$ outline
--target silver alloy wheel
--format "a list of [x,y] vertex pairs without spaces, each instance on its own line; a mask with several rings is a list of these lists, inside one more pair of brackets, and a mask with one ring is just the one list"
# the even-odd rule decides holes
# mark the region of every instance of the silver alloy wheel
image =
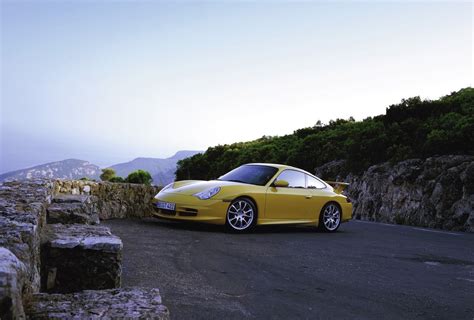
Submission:
[[238,230],[244,230],[251,226],[254,218],[254,207],[250,204],[248,200],[241,199],[232,203],[229,207],[227,214],[227,220],[229,224],[233,229]]
[[326,207],[323,214],[323,222],[328,231],[333,231],[339,227],[341,216],[340,210],[338,206],[334,204],[330,204],[326,206]]

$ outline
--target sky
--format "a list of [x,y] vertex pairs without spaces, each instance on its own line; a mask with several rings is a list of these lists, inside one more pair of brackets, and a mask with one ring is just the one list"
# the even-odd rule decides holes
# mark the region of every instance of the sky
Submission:
[[332,119],[353,117],[358,120],[384,113],[386,107],[411,96],[434,99],[473,84],[473,4],[469,2],[347,2],[225,1],[191,2],[43,1],[1,1],[1,54],[0,173],[52,161],[75,157],[105,166],[139,157],[169,157],[179,150],[206,150],[209,146],[256,139],[266,135],[285,135],[299,128],[312,126],[319,120],[325,123]]

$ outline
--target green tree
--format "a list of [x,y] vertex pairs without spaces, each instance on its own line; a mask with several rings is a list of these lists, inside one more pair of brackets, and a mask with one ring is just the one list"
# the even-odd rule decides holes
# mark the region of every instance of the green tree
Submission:
[[124,183],[125,181],[126,180],[119,176],[115,176],[113,177],[109,180],[109,182],[118,183]]
[[102,174],[100,175],[100,179],[103,181],[110,181],[114,176],[115,178],[115,171],[111,168],[104,168],[106,169],[102,169]]
[[319,121],[313,126],[296,130],[291,134],[283,136],[264,136],[258,140],[209,147],[207,151],[179,161],[176,172],[177,180],[196,179],[213,179],[242,164],[253,162],[274,162],[296,166],[312,172],[317,167],[330,161],[343,159],[347,160],[347,171],[356,172],[366,170],[369,166],[386,161],[396,162],[412,158],[420,158],[446,154],[474,154],[474,88],[465,88],[437,100],[423,100],[419,97],[404,99],[398,104],[389,106],[384,114],[357,121],[353,118],[331,120],[327,125]]
[[142,170],[136,170],[128,175],[125,181],[129,183],[141,184],[150,185],[152,181],[152,178],[149,172]]

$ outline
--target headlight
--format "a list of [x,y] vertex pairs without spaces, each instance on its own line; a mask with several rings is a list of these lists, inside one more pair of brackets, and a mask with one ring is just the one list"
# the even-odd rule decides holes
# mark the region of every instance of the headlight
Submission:
[[213,187],[215,188],[208,189],[204,191],[195,194],[193,195],[197,197],[201,200],[204,200],[209,199],[215,195],[220,191],[220,187]]

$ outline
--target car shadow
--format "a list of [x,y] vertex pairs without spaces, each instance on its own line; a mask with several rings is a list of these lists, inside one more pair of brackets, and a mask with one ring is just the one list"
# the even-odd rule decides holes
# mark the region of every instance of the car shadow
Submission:
[[[240,233],[229,231],[225,226],[201,223],[197,222],[175,221],[158,218],[147,218],[140,221],[149,224],[153,224],[170,229],[200,232],[215,232],[239,235]],[[252,231],[241,233],[244,234],[272,234],[279,233],[283,234],[294,233],[307,233],[328,234],[319,230],[315,227],[298,225],[265,225],[261,226],[256,226]],[[347,231],[339,229],[336,233],[344,233]]]

